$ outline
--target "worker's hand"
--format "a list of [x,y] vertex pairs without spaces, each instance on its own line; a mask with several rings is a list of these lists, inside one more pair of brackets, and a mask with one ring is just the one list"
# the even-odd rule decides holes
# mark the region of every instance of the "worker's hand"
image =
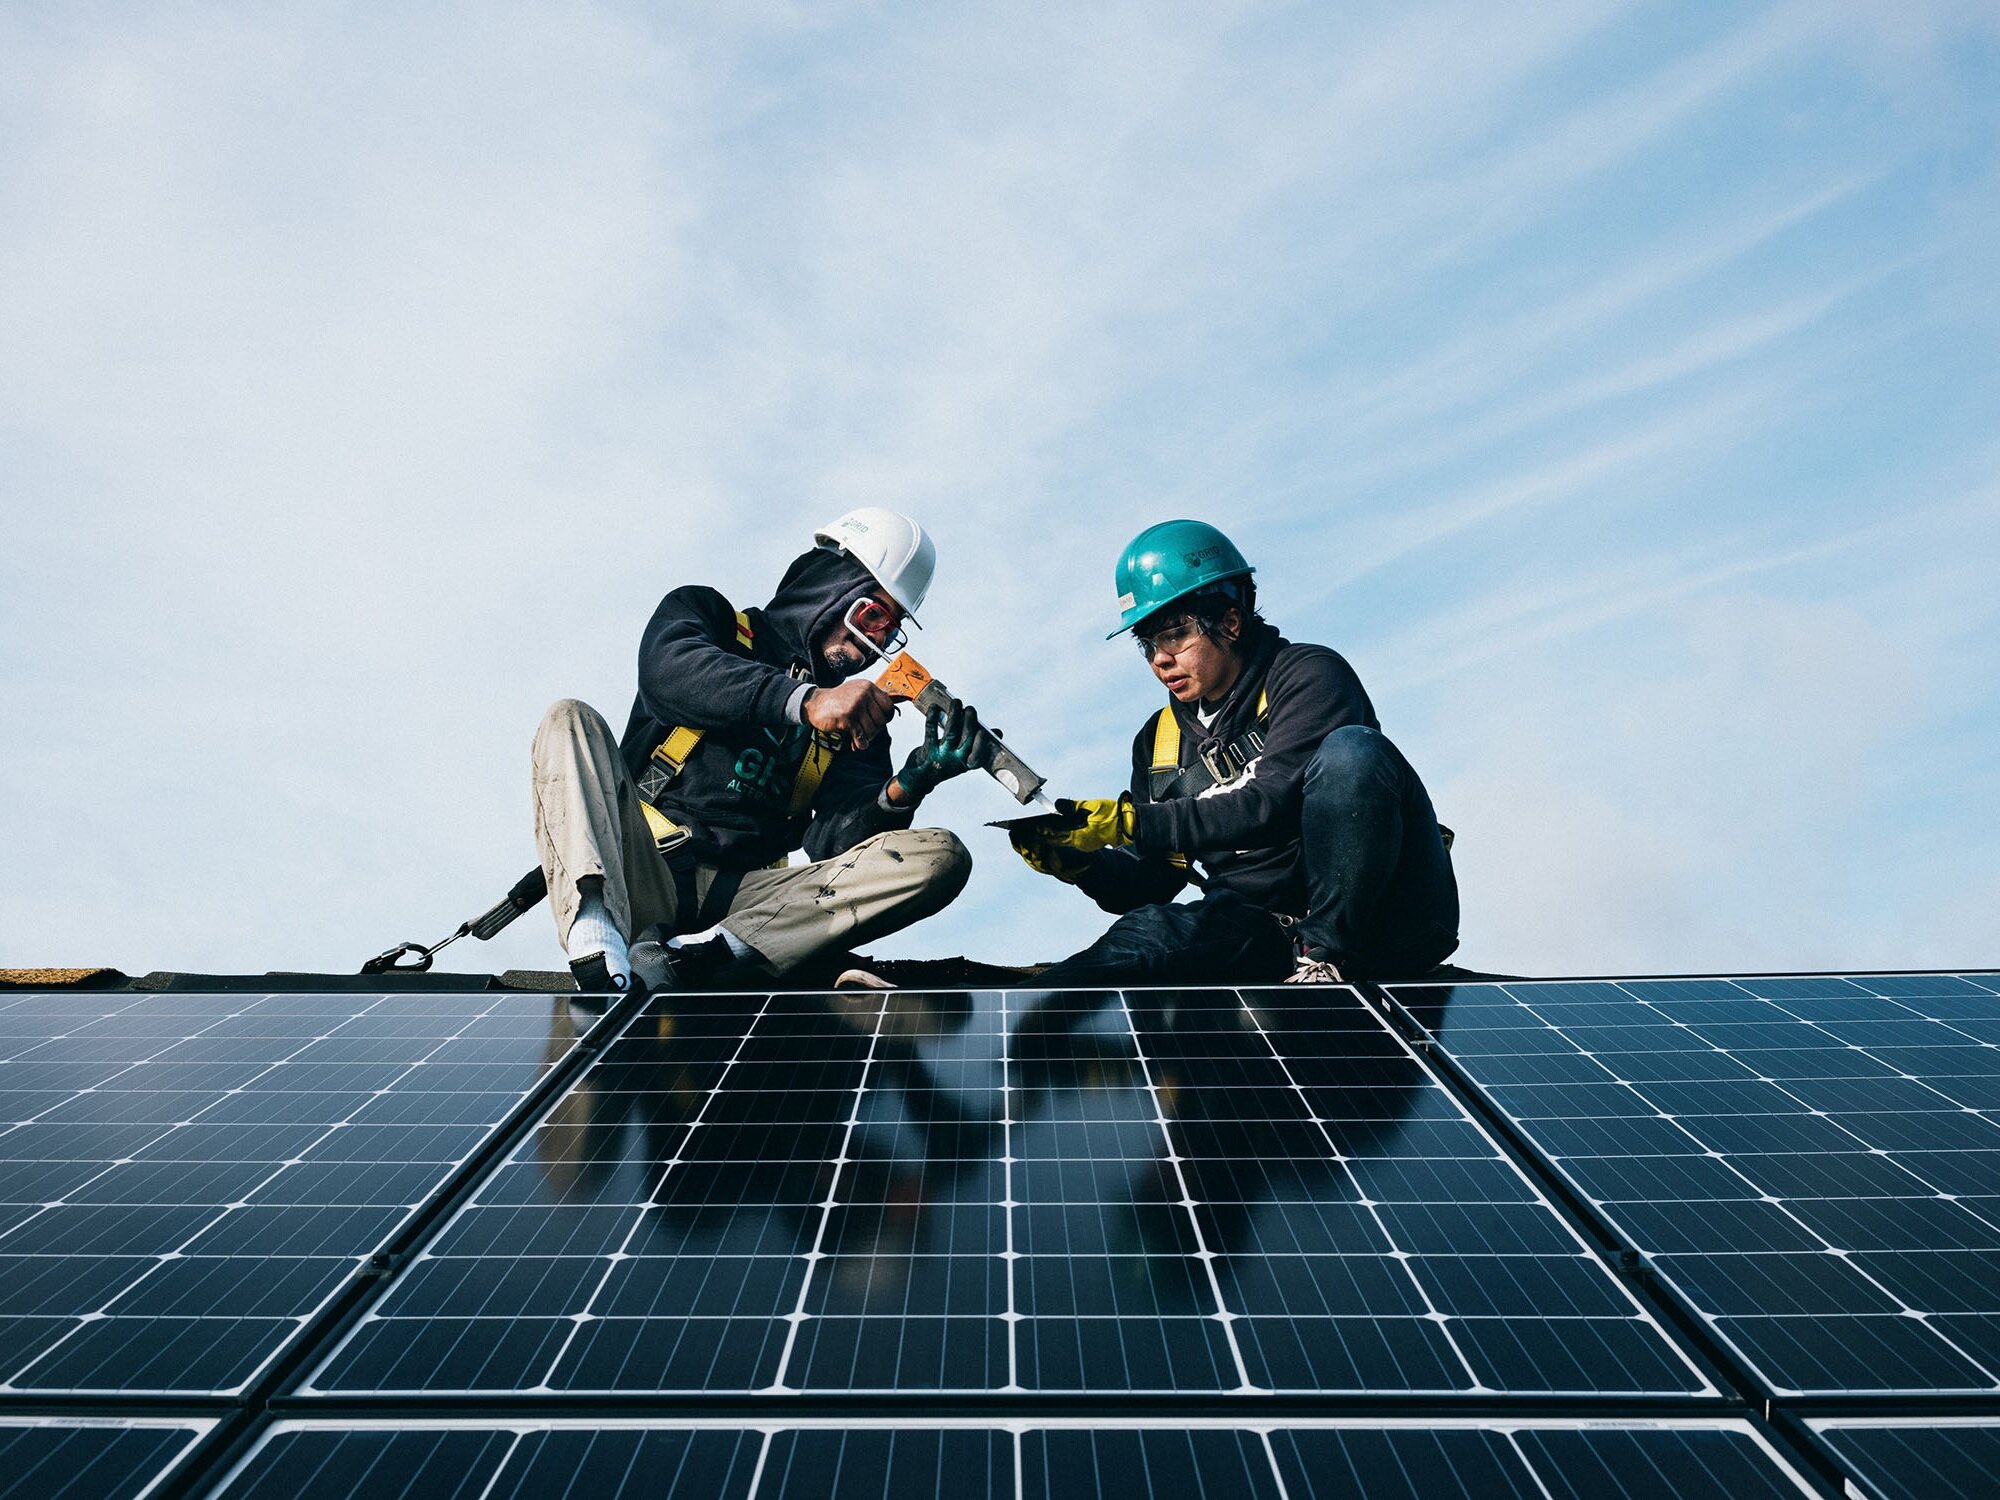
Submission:
[[1103,849],[1130,844],[1134,836],[1134,816],[1130,793],[1111,799],[1057,800],[1057,812],[1070,820],[1068,826],[1057,826],[1040,835],[1051,844],[1081,855],[1093,854]]
[[892,789],[889,800],[901,806],[911,805],[943,782],[970,770],[974,749],[981,732],[975,709],[954,698],[926,716],[925,739],[911,754],[896,775],[895,783],[905,795],[899,798]]
[[1009,831],[1009,839],[1013,848],[1034,871],[1071,884],[1077,883],[1078,877],[1090,865],[1087,858],[1052,840],[1049,831],[1041,828],[1016,828]]
[[895,702],[872,681],[855,679],[833,688],[816,688],[807,694],[803,708],[803,719],[815,730],[828,735],[844,736],[849,746],[857,750],[865,748],[881,730],[894,710]]

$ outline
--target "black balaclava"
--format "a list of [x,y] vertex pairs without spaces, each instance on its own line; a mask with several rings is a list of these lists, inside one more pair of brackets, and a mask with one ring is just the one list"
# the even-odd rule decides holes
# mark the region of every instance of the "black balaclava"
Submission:
[[841,677],[828,672],[815,647],[857,599],[873,593],[877,581],[862,564],[846,554],[817,547],[794,558],[764,611],[764,628],[778,639],[791,659],[809,667],[815,685],[824,687],[837,685]]

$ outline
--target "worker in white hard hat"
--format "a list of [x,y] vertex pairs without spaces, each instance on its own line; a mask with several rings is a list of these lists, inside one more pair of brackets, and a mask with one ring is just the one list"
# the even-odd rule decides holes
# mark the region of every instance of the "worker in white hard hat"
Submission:
[[[896,702],[860,674],[897,648],[926,596],[935,566],[935,545],[916,521],[888,509],[858,508],[820,529],[763,608],[739,609],[711,587],[676,587],[657,607],[640,641],[637,696],[622,737],[589,705],[564,699],[547,712],[533,751],[536,834],[559,936],[582,990],[749,988],[784,976],[831,983],[814,970],[856,944],[899,930],[947,905],[966,884],[971,858],[952,832],[911,827],[915,808],[932,788],[969,768],[979,728],[975,711],[955,700],[927,717],[923,742],[896,768],[885,729]],[[787,867],[789,855],[802,847],[811,862]],[[674,940],[715,928],[703,944]]]

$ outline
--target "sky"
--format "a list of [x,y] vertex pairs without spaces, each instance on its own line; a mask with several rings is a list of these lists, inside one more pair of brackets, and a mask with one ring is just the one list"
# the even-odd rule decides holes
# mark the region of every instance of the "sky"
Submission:
[[[1988,3],[1087,4],[60,5],[0,2],[0,966],[349,971],[395,941],[439,939],[534,865],[527,748],[544,707],[572,695],[624,722],[640,629],[665,591],[695,581],[759,604],[817,525],[858,504],[905,509],[933,531],[941,558],[917,653],[1063,795],[1112,794],[1161,691],[1114,626],[1112,566],[1134,532],[1172,516],[1219,524],[1257,566],[1263,610],[1290,637],[1339,649],[1457,833],[1464,965],[1530,975],[2000,966],[2000,6]],[[968,776],[924,806],[973,850],[973,879],[953,908],[871,951],[1034,963],[1081,947],[1110,919],[1017,861],[987,821],[1015,811],[997,784]],[[560,966],[546,907],[439,962],[468,972]]]

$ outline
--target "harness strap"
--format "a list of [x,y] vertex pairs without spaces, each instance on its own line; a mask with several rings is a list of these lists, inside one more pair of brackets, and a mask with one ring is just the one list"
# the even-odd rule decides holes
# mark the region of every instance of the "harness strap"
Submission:
[[793,784],[787,810],[788,817],[801,817],[812,804],[834,755],[834,747],[815,733],[810,740]]
[[[1268,693],[1260,690],[1252,728],[1234,740],[1207,753],[1185,769],[1180,764],[1182,729],[1170,703],[1161,709],[1156,719],[1148,785],[1151,800],[1157,802],[1178,796],[1195,796],[1212,786],[1233,781],[1264,747],[1263,727],[1268,717]],[[1168,856],[1173,864],[1185,868],[1188,864],[1187,855],[1176,853]]]
[[[679,776],[705,737],[706,730],[685,725],[673,727],[652,751],[636,783],[642,810],[659,852],[665,854],[685,843],[693,836],[690,830],[670,818],[655,805],[672,781]],[[803,816],[812,804],[832,760],[835,748],[814,734],[797,773],[787,805],[787,818]],[[746,612],[738,610],[735,616],[735,642],[746,654],[754,651],[754,630]]]
[[1182,737],[1179,723],[1170,705],[1161,708],[1156,720],[1150,772],[1155,791],[1160,786],[1163,772],[1169,780],[1179,772],[1179,751]]
[[1156,722],[1153,752],[1149,776],[1149,792],[1153,802],[1175,797],[1197,796],[1210,788],[1233,781],[1264,748],[1264,727],[1268,718],[1268,692],[1260,692],[1252,727],[1237,738],[1200,755],[1194,763],[1185,767],[1180,766],[1181,730],[1171,705],[1162,708]]

